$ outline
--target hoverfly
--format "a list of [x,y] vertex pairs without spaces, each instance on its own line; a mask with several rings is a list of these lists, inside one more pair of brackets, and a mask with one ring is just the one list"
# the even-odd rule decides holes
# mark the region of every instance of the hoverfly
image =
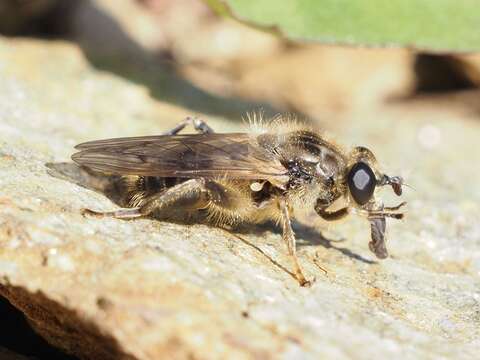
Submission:
[[[386,217],[400,219],[404,216],[399,210],[405,202],[393,207],[385,207],[375,196],[376,190],[383,186],[391,186],[396,195],[402,195],[403,178],[396,176],[391,177],[379,172],[374,154],[365,147],[357,147],[348,153],[307,126],[279,117],[267,124],[261,120],[258,129],[248,133],[216,133],[202,120],[195,118],[187,118],[170,131],[158,136],[126,137],[87,142],[75,146],[79,151],[71,157],[77,164],[108,174],[121,176],[127,198],[127,206],[118,210],[103,213],[85,209],[88,214],[128,219],[151,215],[161,216],[175,210],[183,211],[186,216],[195,212],[204,211],[213,225],[233,225],[242,222],[259,223],[272,220],[281,226],[284,240],[293,263],[295,276],[301,285],[308,285],[296,255],[295,236],[290,224],[295,212],[302,209],[314,209],[319,216],[328,221],[337,220],[353,213],[366,217],[370,221],[371,233],[370,250],[380,259],[386,258],[388,254],[385,244]],[[178,134],[188,125],[192,125],[198,134]],[[333,202],[343,201],[344,206],[336,210],[331,209]]]

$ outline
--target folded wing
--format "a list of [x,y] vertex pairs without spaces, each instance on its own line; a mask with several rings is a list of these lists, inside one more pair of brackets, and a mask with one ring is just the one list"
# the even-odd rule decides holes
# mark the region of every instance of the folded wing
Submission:
[[289,180],[285,168],[275,156],[256,143],[256,137],[243,133],[218,134],[193,134],[169,136],[153,136],[122,138],[93,141],[80,144],[76,146],[79,151],[71,157],[77,163],[95,170],[111,174],[194,178],[198,177],[213,178],[224,177],[234,179],[253,179],[266,180],[278,185],[284,184]]

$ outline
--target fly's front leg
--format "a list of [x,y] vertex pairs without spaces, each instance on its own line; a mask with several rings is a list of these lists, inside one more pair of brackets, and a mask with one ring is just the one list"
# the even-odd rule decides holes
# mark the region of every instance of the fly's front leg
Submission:
[[338,210],[332,211],[326,210],[331,206],[333,202],[339,198],[339,196],[335,196],[331,201],[326,201],[322,198],[318,198],[314,207],[316,213],[326,221],[332,221],[339,220],[345,217],[350,213],[348,207],[342,208]]
[[333,221],[342,219],[350,213],[347,207],[332,211],[327,210],[334,202],[340,198],[341,194],[335,194],[332,198],[326,199],[319,197],[314,207],[317,214],[324,220],[329,221]]
[[197,205],[201,207],[200,203],[204,203],[206,198],[208,197],[209,190],[206,188],[204,179],[191,179],[172,187],[163,192],[152,195],[144,200],[141,206],[133,208],[127,208],[109,212],[98,212],[86,209],[82,211],[85,214],[92,215],[98,217],[113,217],[123,219],[127,219],[136,218],[149,215],[156,211],[160,211],[176,204],[182,201],[182,205],[188,204],[193,205]]
[[289,254],[292,259],[294,268],[294,272],[296,277],[298,281],[301,286],[310,286],[311,282],[306,279],[303,273],[296,254],[296,241],[295,236],[293,230],[291,226],[290,213],[287,202],[283,199],[279,201],[279,205],[282,217],[281,220],[282,222],[283,238],[287,246]]
[[186,126],[190,125],[198,132],[202,134],[205,134],[214,133],[214,131],[211,127],[206,124],[206,122],[198,118],[194,117],[188,117],[183,120],[176,126],[172,129],[168,131],[163,133],[162,135],[175,135],[182,131]]
[[339,220],[345,217],[349,214],[348,208],[342,208],[338,210],[334,211],[328,211],[325,209],[315,207],[317,214],[325,220],[328,221],[332,221]]

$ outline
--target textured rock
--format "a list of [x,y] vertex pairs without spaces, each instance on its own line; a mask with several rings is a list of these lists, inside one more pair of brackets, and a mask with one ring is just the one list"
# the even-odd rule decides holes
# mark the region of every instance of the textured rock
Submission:
[[[356,217],[323,232],[315,216],[307,218],[309,226],[297,224],[299,257],[309,277],[317,279],[311,288],[301,288],[284,269],[291,269],[279,232],[269,227],[248,227],[240,234],[201,225],[184,225],[145,219],[130,221],[83,218],[80,208],[112,209],[116,206],[104,195],[84,187],[83,173],[68,163],[75,143],[96,138],[158,133],[189,114],[189,110],[151,99],[146,89],[109,72],[95,70],[75,46],[62,43],[0,39],[0,241],[0,293],[25,314],[34,329],[54,345],[83,358],[201,358],[334,358],[338,359],[405,358],[438,358],[475,359],[480,345],[480,227],[478,220],[480,194],[477,144],[480,134],[480,127],[472,114],[457,115],[422,102],[357,112],[340,123],[323,123],[347,144],[368,144],[392,173],[403,172],[416,191],[405,190],[410,210],[405,222],[388,222],[391,258],[378,263],[368,251],[368,225]],[[239,123],[209,117],[211,125],[220,130],[239,129]],[[387,204],[398,200],[385,193]],[[329,269],[326,276],[319,266]]]

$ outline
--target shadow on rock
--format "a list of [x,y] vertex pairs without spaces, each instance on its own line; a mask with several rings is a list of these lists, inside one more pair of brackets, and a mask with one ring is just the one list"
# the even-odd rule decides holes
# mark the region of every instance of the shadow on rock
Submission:
[[[161,101],[187,108],[193,112],[226,117],[239,120],[249,111],[255,111],[262,110],[266,116],[271,116],[279,112],[266,103],[247,101],[232,97],[214,95],[198,87],[178,73],[177,64],[168,50],[155,53],[147,50],[140,45],[127,34],[115,18],[99,7],[92,1],[77,1],[76,4],[65,9],[63,14],[58,14],[55,18],[65,18],[70,19],[71,32],[65,31],[66,23],[62,28],[59,37],[77,42],[89,62],[97,69],[112,73],[133,82],[147,87],[152,97]],[[85,23],[82,29],[82,35],[80,39],[70,36],[75,34],[74,23],[77,16],[82,18]],[[75,11],[81,15],[75,15]]]
[[[78,358],[69,356],[48,344],[43,338],[36,333],[29,324],[22,312],[16,308],[5,298],[0,295],[0,317],[2,320],[2,326],[0,326],[0,359],[11,359],[8,357],[2,357],[3,353],[1,348],[6,348],[14,352],[28,357],[34,359],[65,360],[74,360]],[[17,357],[20,359],[28,359],[25,357]],[[17,358],[12,356],[12,360]]]
[[147,87],[154,98],[164,102],[175,104],[189,109],[193,112],[221,116],[241,120],[241,116],[250,111],[262,110],[266,116],[271,116],[279,112],[266,103],[252,102],[226,96],[222,97],[211,94],[200,88],[178,74],[176,63],[168,51],[153,53],[146,50],[134,41],[122,28],[114,18],[91,2],[83,3],[84,12],[88,14],[89,22],[96,33],[88,35],[78,41],[78,44],[91,64],[98,69],[112,73],[127,79],[133,82]]
[[355,260],[365,263],[370,264],[376,264],[378,261],[371,260],[351,251],[350,249],[335,246],[334,244],[339,242],[343,242],[343,240],[329,240],[324,237],[317,231],[313,228],[303,224],[297,223],[294,228],[298,238],[300,241],[297,242],[297,246],[315,246],[319,245],[329,249],[333,249],[340,252],[344,255]]
[[33,293],[21,287],[10,285],[0,285],[0,295],[4,297],[16,308],[22,312],[32,328],[50,344],[70,354],[87,359],[134,359],[134,357],[124,351],[116,339],[105,334],[97,325],[86,319],[76,312],[49,298],[41,292],[37,292]]
[[[337,251],[350,258],[368,264],[375,264],[378,262],[366,258],[346,248],[336,246],[335,243],[343,242],[345,240],[334,240],[326,238],[323,234],[314,228],[295,221],[292,226],[296,235],[297,242],[296,243],[297,247],[314,246],[320,246]],[[280,236],[283,234],[280,228],[272,222],[267,222],[267,223],[255,225],[254,226],[247,224],[242,224],[234,228],[233,231],[240,234],[252,234],[259,236],[267,232],[275,233]]]
[[[49,40],[59,39],[76,42],[91,65],[100,70],[111,73],[148,88],[152,97],[161,101],[190,109],[193,113],[200,113],[240,120],[249,111],[263,111],[267,117],[280,113],[267,103],[254,102],[232,97],[214,95],[200,88],[180,75],[177,70],[177,65],[168,51],[156,53],[147,50],[128,35],[115,18],[92,1],[84,0],[74,0],[63,2],[56,0],[38,1],[48,4],[44,11],[37,14],[22,13],[16,10],[15,0],[0,17],[5,23],[0,25],[0,33],[15,36],[40,37]],[[12,16],[19,20],[18,25],[13,21],[10,27],[7,20]],[[78,26],[81,26],[80,37],[76,36]]]
[[53,177],[73,183],[87,189],[95,191],[108,197],[111,201],[120,206],[126,206],[124,196],[118,187],[120,176],[106,175],[103,173],[94,171],[88,168],[79,166],[75,163],[61,162],[59,163],[46,163],[45,165],[48,169],[48,174]]

